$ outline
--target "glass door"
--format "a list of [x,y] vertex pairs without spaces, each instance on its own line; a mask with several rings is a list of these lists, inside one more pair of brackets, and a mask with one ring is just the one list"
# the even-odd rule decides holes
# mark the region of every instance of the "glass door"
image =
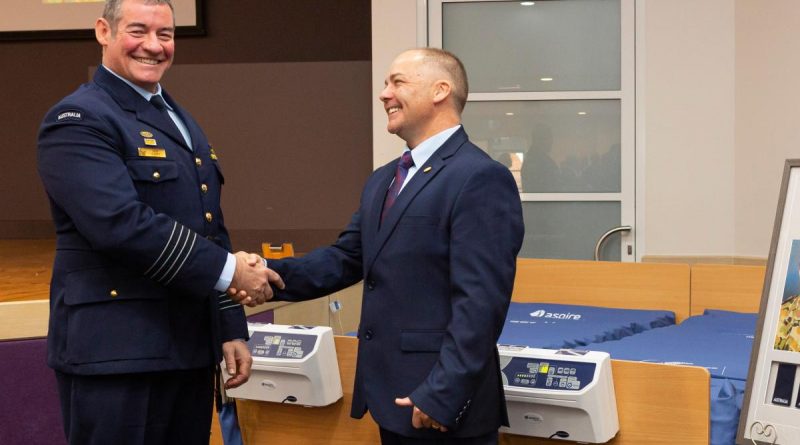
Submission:
[[[428,44],[450,50],[462,59],[469,75],[470,89],[469,102],[463,114],[463,124],[472,141],[509,168],[516,179],[523,205],[526,233],[520,257],[593,259],[596,252],[602,260],[635,261],[635,247],[632,227],[635,217],[634,0],[542,0],[536,1],[472,0],[433,0],[428,2]],[[616,230],[598,250],[597,242],[604,234]]]

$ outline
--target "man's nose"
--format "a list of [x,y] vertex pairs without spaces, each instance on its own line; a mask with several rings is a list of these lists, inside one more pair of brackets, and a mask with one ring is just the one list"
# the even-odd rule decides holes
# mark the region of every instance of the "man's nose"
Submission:
[[156,53],[160,53],[163,49],[157,35],[154,33],[149,33],[146,37],[143,43],[143,47],[148,51]]
[[379,101],[384,102],[388,101],[391,97],[390,87],[387,84],[381,92],[379,96]]

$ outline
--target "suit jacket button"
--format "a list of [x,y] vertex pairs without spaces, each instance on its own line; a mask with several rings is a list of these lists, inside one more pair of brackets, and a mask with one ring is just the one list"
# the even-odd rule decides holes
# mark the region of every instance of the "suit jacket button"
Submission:
[[205,214],[205,218],[207,222],[211,222],[213,220],[213,216],[210,212],[206,212]]
[[208,192],[208,188],[207,184],[203,183],[202,185],[201,183],[201,190],[204,194]]
[[198,157],[196,157],[195,160],[196,166],[199,167],[202,165],[202,159]]
[[375,286],[375,282],[373,280],[369,280],[367,284],[367,288],[370,290],[374,290]]
[[370,330],[366,330],[364,334],[364,338],[367,340],[371,340],[373,336],[373,332]]

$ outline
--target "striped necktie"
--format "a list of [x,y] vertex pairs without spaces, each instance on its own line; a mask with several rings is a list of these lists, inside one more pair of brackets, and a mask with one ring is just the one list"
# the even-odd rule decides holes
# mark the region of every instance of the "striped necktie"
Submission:
[[414,162],[410,151],[405,151],[402,155],[398,162],[394,178],[394,180],[388,190],[381,215],[381,222],[383,221],[388,212],[394,204],[406,178],[410,167],[414,165]]

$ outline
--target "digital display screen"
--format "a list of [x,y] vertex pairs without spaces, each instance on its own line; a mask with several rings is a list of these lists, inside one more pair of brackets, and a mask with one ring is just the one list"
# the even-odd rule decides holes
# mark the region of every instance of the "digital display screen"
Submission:
[[505,379],[505,385],[526,388],[551,389],[577,391],[583,388],[591,382],[595,373],[596,363],[573,362],[558,360],[546,360],[537,358],[515,357],[502,369]]
[[308,355],[313,349],[317,340],[317,336],[313,335],[288,333],[254,332],[248,342],[252,356],[255,358],[270,358],[301,359]]

